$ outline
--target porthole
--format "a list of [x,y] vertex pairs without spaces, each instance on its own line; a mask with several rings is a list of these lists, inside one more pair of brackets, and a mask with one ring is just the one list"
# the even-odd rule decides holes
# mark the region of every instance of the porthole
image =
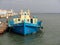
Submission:
[[20,19],[17,20],[20,21]]

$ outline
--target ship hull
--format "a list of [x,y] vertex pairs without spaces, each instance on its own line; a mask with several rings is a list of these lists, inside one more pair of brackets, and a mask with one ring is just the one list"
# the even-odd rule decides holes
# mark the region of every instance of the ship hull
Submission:
[[23,35],[32,34],[30,33],[35,33],[40,30],[41,26],[41,23],[40,25],[29,23],[21,23],[13,25],[13,27],[12,31],[16,33],[18,33]]
[[4,33],[5,32],[7,28],[7,24],[3,22],[0,24],[0,34]]

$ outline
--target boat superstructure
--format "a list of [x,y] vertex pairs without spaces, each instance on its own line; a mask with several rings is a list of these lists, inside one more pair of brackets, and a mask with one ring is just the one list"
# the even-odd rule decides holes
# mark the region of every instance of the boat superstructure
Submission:
[[19,14],[20,14],[20,17],[18,18],[14,18],[10,20],[8,20],[8,26],[13,28],[12,31],[17,33],[25,35],[29,34],[34,33],[40,30],[42,21],[39,21],[36,16],[32,17],[30,13],[30,10],[27,10],[25,13],[22,9]]

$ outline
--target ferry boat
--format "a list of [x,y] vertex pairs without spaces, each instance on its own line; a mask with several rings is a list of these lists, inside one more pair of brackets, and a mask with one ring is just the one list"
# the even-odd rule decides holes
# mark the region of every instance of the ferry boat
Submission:
[[4,10],[0,9],[0,18],[8,17],[13,16],[18,14],[16,13],[11,9],[12,10]]
[[30,10],[27,10],[26,12],[22,10],[21,10],[20,14],[19,12],[20,16],[21,17],[17,18],[9,19],[8,22],[8,26],[11,27],[12,27],[12,31],[16,33],[18,33],[24,35],[25,35],[38,32],[42,26],[41,27],[42,21],[39,21],[36,16],[32,17],[30,14]]

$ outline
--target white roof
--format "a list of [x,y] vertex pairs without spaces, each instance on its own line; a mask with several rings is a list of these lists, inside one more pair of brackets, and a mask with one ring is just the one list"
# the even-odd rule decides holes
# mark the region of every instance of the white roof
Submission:
[[0,15],[8,13],[6,12],[0,12]]
[[8,12],[5,10],[0,10],[0,15],[5,14]]

